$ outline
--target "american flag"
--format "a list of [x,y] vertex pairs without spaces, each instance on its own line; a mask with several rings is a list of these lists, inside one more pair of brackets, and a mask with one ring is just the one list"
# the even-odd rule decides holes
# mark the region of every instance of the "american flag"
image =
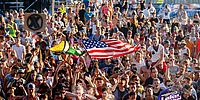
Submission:
[[84,45],[87,51],[91,57],[92,58],[100,59],[113,58],[123,56],[127,54],[129,54],[135,52],[139,49],[140,49],[140,48],[139,44],[138,46],[133,46],[127,43],[125,43],[119,40],[113,39],[101,41],[96,41],[87,39],[83,39],[85,40],[82,40],[82,42]]

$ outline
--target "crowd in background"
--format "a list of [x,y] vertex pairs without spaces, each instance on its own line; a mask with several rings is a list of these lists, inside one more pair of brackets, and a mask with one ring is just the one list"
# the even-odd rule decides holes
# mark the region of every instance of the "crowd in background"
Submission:
[[[50,15],[45,9],[42,13],[46,14],[47,25],[44,32],[33,32],[29,31],[24,28],[24,13],[23,9],[6,11],[4,16],[0,16],[0,99],[7,100],[158,100],[163,90],[170,88],[174,91],[178,92],[183,100],[199,100],[200,96],[200,69],[199,65],[200,39],[200,20],[198,12],[191,18],[188,17],[183,4],[180,4],[176,18],[170,18],[170,14],[171,10],[167,4],[163,7],[161,13],[157,14],[156,10],[151,2],[145,2],[142,0],[138,3],[133,0],[129,3],[128,0],[115,0],[92,2],[88,0],[83,0],[83,2],[78,2],[73,9],[62,5],[54,15]],[[86,52],[78,41],[82,39],[89,39],[97,41],[101,41],[109,39],[117,39],[135,46],[139,44],[142,47],[136,52],[122,57],[107,59],[92,59],[91,64],[86,67],[84,60],[80,59],[84,54],[79,56],[71,55],[64,53],[56,54],[48,49],[64,40],[69,42],[72,48]],[[36,10],[34,13],[38,13]]]

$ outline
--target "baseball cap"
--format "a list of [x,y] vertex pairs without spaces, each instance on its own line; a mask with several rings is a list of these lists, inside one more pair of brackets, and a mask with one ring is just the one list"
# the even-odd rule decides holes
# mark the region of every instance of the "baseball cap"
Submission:
[[165,44],[170,44],[170,41],[169,40],[165,40],[164,43]]
[[35,84],[31,83],[28,83],[28,89],[35,89]]
[[43,78],[41,74],[38,74],[36,78],[38,80],[43,80]]
[[25,71],[25,69],[20,68],[18,71],[18,73],[24,73]]

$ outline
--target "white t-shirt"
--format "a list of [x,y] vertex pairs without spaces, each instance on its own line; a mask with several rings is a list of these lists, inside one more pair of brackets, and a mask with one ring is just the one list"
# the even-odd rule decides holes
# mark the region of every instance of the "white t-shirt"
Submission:
[[147,66],[146,65],[144,60],[143,58],[141,62],[137,62],[134,58],[133,63],[133,65],[134,63],[137,69],[137,72],[140,72],[141,67]]
[[170,19],[170,9],[163,9],[163,19]]
[[148,8],[147,8],[143,10],[143,15],[144,13],[145,17],[150,17],[150,12]]
[[23,60],[23,53],[27,52],[25,50],[25,46],[24,46],[20,44],[19,47],[15,45],[12,46],[12,49],[16,52],[17,56],[18,59]]
[[185,53],[188,53],[188,48],[184,48],[180,49],[179,55],[181,60],[182,60]]
[[154,62],[156,62],[160,57],[161,53],[164,53],[164,48],[160,43],[158,46],[158,51],[154,50],[153,46],[149,46],[147,50],[147,51],[151,53],[152,55],[151,61]]

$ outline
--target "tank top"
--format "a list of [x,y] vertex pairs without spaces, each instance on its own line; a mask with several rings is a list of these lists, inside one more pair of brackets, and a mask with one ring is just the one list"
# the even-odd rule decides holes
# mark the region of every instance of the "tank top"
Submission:
[[12,23],[12,28],[8,26],[9,27],[7,27],[9,31],[9,35],[13,37],[16,37],[16,30],[14,28],[14,22],[10,22]]

